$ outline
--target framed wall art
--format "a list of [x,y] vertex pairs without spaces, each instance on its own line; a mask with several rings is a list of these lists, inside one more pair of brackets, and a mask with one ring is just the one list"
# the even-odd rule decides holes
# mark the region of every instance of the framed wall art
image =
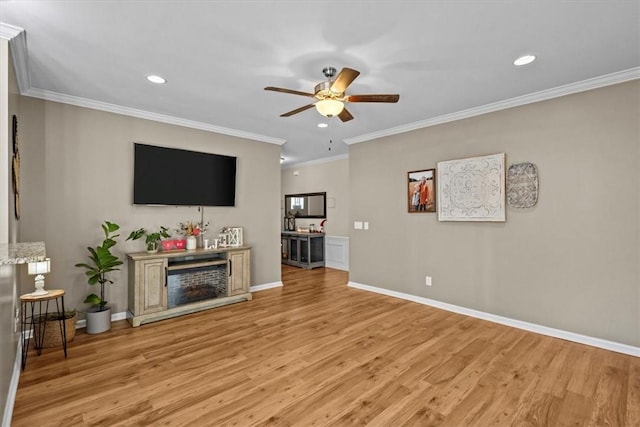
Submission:
[[435,178],[435,169],[426,169],[424,170],[414,171],[408,172],[408,186],[407,190],[408,202],[408,213],[436,213]]
[[514,208],[530,208],[536,205],[538,198],[538,171],[535,164],[527,162],[510,165],[507,170],[506,195],[507,205]]
[[481,221],[502,222],[506,221],[505,208],[505,153],[463,159],[438,162],[437,167],[437,193],[438,221]]
[[20,217],[20,158],[18,134],[18,126],[17,115],[12,115],[12,142],[13,146],[12,169],[12,177],[14,197],[14,203],[15,219],[19,221]]

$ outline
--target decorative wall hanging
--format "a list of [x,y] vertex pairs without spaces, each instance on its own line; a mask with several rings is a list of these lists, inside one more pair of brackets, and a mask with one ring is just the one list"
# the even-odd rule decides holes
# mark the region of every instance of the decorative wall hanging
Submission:
[[505,153],[449,161],[437,162],[437,204],[439,221],[483,221],[502,222],[506,221],[505,210]]
[[514,208],[529,208],[536,205],[538,197],[538,171],[535,164],[528,162],[521,163],[510,165],[507,171],[506,194],[507,205]]
[[425,170],[408,172],[408,213],[435,213],[436,209],[435,184],[435,169],[427,169]]
[[12,121],[12,134],[13,148],[12,171],[12,175],[14,195],[14,202],[15,216],[16,220],[20,220],[20,158],[19,149],[17,116],[13,114]]

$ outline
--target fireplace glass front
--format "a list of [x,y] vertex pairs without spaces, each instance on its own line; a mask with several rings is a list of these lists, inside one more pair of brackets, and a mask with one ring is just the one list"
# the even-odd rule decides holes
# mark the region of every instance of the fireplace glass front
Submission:
[[225,264],[193,268],[177,269],[168,272],[168,308],[171,308],[182,305],[227,296],[227,269]]

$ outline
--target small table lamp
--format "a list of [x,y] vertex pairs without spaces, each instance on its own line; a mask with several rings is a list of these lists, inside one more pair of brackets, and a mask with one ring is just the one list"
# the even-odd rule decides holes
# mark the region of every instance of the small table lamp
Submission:
[[44,274],[49,273],[50,271],[50,258],[46,258],[44,261],[32,262],[28,263],[28,275],[36,275],[35,280],[35,292],[31,293],[32,296],[40,296],[49,294],[44,288]]

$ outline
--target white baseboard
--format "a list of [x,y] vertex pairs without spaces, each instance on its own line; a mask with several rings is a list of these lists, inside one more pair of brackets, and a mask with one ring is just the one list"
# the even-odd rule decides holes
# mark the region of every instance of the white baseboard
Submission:
[[22,358],[22,339],[18,339],[16,356],[13,371],[10,382],[2,422],[2,427],[10,427],[11,425],[12,415],[20,377]]
[[354,288],[398,298],[473,317],[536,333],[604,349],[637,357],[640,357],[640,347],[636,347],[629,345],[606,340],[548,327],[467,308],[439,301],[372,286],[362,284],[355,282],[349,282],[348,286]]
[[349,271],[349,238],[340,236],[325,236],[325,266],[331,268],[337,269],[345,271]]
[[280,287],[284,286],[283,285],[282,281],[277,281],[279,282],[275,282],[259,285],[255,285],[250,287],[250,292],[255,292]]

